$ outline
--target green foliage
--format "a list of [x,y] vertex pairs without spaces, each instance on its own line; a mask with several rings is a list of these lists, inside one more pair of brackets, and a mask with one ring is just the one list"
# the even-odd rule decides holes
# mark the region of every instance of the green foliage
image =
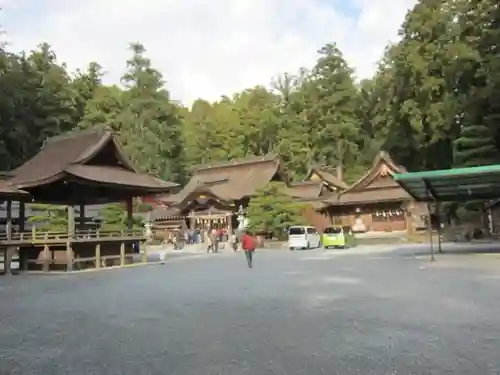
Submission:
[[[101,229],[105,230],[127,230],[127,212],[123,205],[124,204],[117,203],[115,204],[108,204],[100,211],[100,215],[102,219]],[[133,215],[133,229],[142,229],[144,225],[142,218]]]
[[470,124],[463,127],[459,138],[455,141],[456,149],[456,156],[455,160],[456,164],[465,167],[493,164],[498,160],[498,151],[495,146],[494,141],[489,128],[485,125],[474,125]]
[[310,67],[300,69],[296,74],[285,73],[275,78],[271,88],[260,86],[229,94],[214,103],[199,99],[189,109],[173,102],[162,75],[153,67],[141,43],[132,44],[122,81],[123,87],[105,85],[101,80],[102,70],[97,61],[90,63],[85,71],[70,74],[46,43],[31,53],[13,54],[0,45],[0,170],[11,170],[35,154],[46,138],[74,128],[105,127],[115,130],[133,162],[143,171],[183,184],[189,177],[187,171],[194,165],[274,152],[280,155],[293,179],[302,179],[312,163],[343,167],[347,183],[356,181],[370,165],[375,155],[382,149],[389,152],[394,159],[411,171],[496,163],[500,154],[500,51],[500,14],[497,0],[419,0],[408,13],[400,29],[400,41],[387,47],[374,76],[358,84],[354,81],[354,73],[334,42],[320,48],[316,62]]
[[280,183],[271,183],[259,191],[250,201],[247,211],[249,222],[249,230],[254,233],[270,233],[279,238],[283,238],[284,230],[292,225],[297,225],[304,224],[304,220],[302,213],[305,208],[303,204],[297,202],[283,192],[283,185]]
[[28,55],[16,55],[0,48],[0,86],[2,93],[0,97],[0,170],[9,170],[18,166],[37,153],[44,140],[48,137],[70,130],[74,127],[77,113],[74,103],[76,94],[71,85],[71,79],[64,66],[58,65],[55,54],[47,44],[41,44],[39,48]]
[[68,218],[67,207],[58,205],[38,204],[30,204],[29,208],[36,212],[40,212],[39,215],[32,216],[27,220],[35,226],[36,230],[58,232],[68,232]]
[[151,62],[145,55],[145,49],[139,42],[130,45],[132,56],[127,62],[127,70],[121,79],[127,88],[123,91],[117,87],[105,88],[95,88],[93,98],[88,101],[85,109],[83,118],[79,124],[79,128],[104,127],[112,129],[119,133],[120,140],[131,161],[143,172],[152,173],[167,180],[183,182],[185,178],[180,110],[171,102],[169,92],[163,88],[164,82],[161,74],[151,66]]

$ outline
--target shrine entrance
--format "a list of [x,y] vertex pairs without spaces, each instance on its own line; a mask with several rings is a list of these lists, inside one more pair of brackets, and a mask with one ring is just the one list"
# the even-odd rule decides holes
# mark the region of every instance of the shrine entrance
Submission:
[[194,230],[203,230],[208,228],[213,229],[224,229],[232,228],[232,219],[233,215],[232,212],[227,211],[203,210],[199,210],[197,211],[191,211],[189,215],[187,216],[189,220],[189,229]]
[[196,232],[199,232],[202,238],[206,237],[207,233],[215,230],[225,241],[231,235],[235,227],[233,221],[236,219],[233,214],[233,206],[229,203],[223,201],[213,196],[201,194],[195,199],[188,203],[188,205],[182,210],[187,218],[189,229]]

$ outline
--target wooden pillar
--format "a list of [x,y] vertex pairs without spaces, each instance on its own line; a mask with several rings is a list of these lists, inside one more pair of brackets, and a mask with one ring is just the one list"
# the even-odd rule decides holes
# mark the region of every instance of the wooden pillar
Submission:
[[85,204],[80,204],[79,207],[79,225],[78,229],[83,232],[85,220]]
[[12,273],[11,264],[13,256],[16,250],[16,246],[7,246],[5,251],[4,254],[4,269],[5,275],[9,276],[13,274]]
[[125,264],[125,244],[122,242],[120,246],[120,266],[124,266]]
[[441,234],[441,204],[440,202],[436,202],[436,212],[438,228],[437,230],[438,240],[438,252],[441,253],[442,253]]
[[67,207],[68,221],[68,238],[70,239],[74,238],[75,232],[75,217],[74,206],[70,205]]
[[[10,242],[12,239],[12,201],[7,199],[6,216],[6,224],[5,229],[7,242]],[[11,262],[13,255],[15,251],[15,247],[7,246],[4,255],[4,269],[5,275],[11,275],[12,273],[11,266]]]
[[43,252],[43,270],[44,272],[48,272],[49,270],[49,263],[51,259],[50,250],[48,244],[45,244]]
[[428,231],[430,244],[431,256],[431,261],[434,261],[435,259],[434,253],[433,238],[432,230],[431,213],[431,204],[429,203],[427,204],[428,214],[428,223],[427,227]]
[[[21,240],[24,240],[26,236],[24,235],[26,218],[25,208],[26,206],[24,201],[20,201],[19,203],[18,226],[18,231],[20,232]],[[21,270],[27,270],[27,266],[25,269],[25,267],[27,264],[25,251],[21,251],[23,250],[20,246],[18,250],[19,268]]]
[[127,227],[129,230],[130,232],[133,228],[133,199],[131,196],[129,199],[128,197],[126,202],[127,206]]
[[410,207],[410,205],[405,206],[407,207],[403,207],[404,215],[405,215],[406,229],[409,236],[413,236],[415,234],[415,230],[413,216]]
[[[143,246],[142,253],[142,261],[143,263],[147,263],[148,262],[147,249],[148,249],[147,246]],[[139,251],[141,254],[140,248]]]
[[5,226],[7,242],[12,240],[12,202],[9,198],[9,200],[7,200],[6,215],[6,228]]
[[18,217],[19,223],[19,230],[21,233],[25,231],[25,223],[26,219],[25,208],[25,202],[19,202],[19,219]]
[[72,244],[70,240],[68,240],[68,241],[66,244],[66,258],[67,266],[66,268],[68,272],[72,271],[73,269],[73,255]]
[[96,262],[95,260],[96,267],[97,269],[101,268],[101,258],[100,243],[96,244],[95,253]]

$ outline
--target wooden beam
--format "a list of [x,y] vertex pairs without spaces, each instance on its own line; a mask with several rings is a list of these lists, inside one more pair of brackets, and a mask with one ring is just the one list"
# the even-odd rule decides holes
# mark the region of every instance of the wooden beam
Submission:
[[[5,231],[6,229],[6,237],[8,244],[12,239],[12,202],[9,198],[7,201],[6,224]],[[12,258],[16,248],[11,246],[7,246],[4,255],[4,269],[5,275],[12,275],[11,264]]]
[[67,207],[67,211],[68,219],[67,217],[68,225],[68,238],[73,238],[75,233],[75,215],[74,206],[70,205],[68,206]]
[[68,241],[66,244],[66,266],[67,264],[66,270],[69,272],[73,270],[73,252],[71,242]]
[[127,228],[130,230],[132,230],[133,226],[133,199],[132,197],[128,197],[126,201],[127,207]]
[[19,230],[21,233],[25,231],[25,224],[26,220],[25,209],[26,206],[24,201],[20,201],[19,204]]
[[125,264],[125,243],[122,242],[120,246],[120,266],[124,266]]
[[6,228],[5,226],[7,242],[12,240],[12,202],[9,198],[6,203],[7,204],[6,211]]
[[6,276],[8,276],[12,275],[12,271],[11,266],[13,256],[16,250],[16,246],[8,246],[5,248],[4,257],[4,272]]
[[[148,246],[144,245],[142,251],[142,261],[143,263],[147,263],[148,262],[147,251],[147,247]],[[141,253],[140,244],[139,242],[139,253]]]
[[95,249],[95,260],[96,258],[95,264],[97,269],[101,268],[101,254],[100,245],[101,244],[97,243]]
[[79,207],[79,229],[81,229],[81,231],[84,227],[86,214],[85,216],[85,204],[80,204]]
[[44,246],[43,253],[43,270],[44,272],[48,272],[49,270],[49,263],[51,259],[49,246],[47,244]]

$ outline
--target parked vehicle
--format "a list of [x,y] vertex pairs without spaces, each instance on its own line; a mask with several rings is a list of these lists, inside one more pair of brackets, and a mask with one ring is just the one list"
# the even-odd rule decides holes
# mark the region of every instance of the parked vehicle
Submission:
[[321,236],[314,227],[306,226],[293,226],[289,228],[288,235],[288,241],[290,250],[301,249],[308,249],[321,247]]
[[322,244],[325,249],[332,248],[343,248],[355,246],[355,237],[350,226],[346,226],[340,227],[333,226],[325,228],[322,235]]

